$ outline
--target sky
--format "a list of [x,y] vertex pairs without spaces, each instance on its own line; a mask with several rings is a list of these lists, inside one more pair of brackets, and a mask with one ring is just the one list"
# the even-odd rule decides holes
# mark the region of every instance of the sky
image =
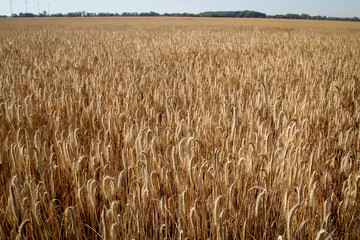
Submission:
[[[99,0],[43,0],[11,0],[12,4],[13,13],[26,12],[26,5],[29,12],[37,14],[39,9],[41,12],[50,10],[50,13],[63,13],[80,11],[93,12],[97,13],[102,12],[120,13],[125,12],[147,12],[154,11],[160,13],[181,13],[185,12],[192,13],[197,13],[207,11],[229,11],[252,10],[262,12],[270,15],[292,13],[299,14],[306,13],[312,16],[318,15],[332,17],[360,17],[360,0],[300,0],[296,1],[292,0]],[[0,0],[0,15],[10,15],[10,0]]]

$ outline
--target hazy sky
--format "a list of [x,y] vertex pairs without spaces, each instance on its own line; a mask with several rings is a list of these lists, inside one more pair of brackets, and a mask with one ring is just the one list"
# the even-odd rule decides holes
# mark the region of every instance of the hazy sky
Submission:
[[[299,14],[306,13],[312,15],[322,15],[336,17],[360,17],[360,0],[291,0],[198,0],[64,0],[60,1],[50,0],[27,0],[28,12],[38,14],[38,1],[39,3],[40,13],[44,10],[48,11],[50,6],[50,13],[64,13],[84,10],[87,12],[111,12],[115,13],[130,12],[145,12],[154,11],[160,13],[171,13],[180,12],[197,13],[206,11],[227,10],[253,10],[265,13],[269,15],[276,14],[296,13]],[[26,5],[25,0],[12,0],[13,13],[26,12]],[[0,15],[10,15],[10,0],[0,0]]]

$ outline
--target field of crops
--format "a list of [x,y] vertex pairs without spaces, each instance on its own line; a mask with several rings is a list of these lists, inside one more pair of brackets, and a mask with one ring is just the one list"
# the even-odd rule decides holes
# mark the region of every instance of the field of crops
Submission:
[[293,239],[360,239],[360,23],[326,21],[182,18],[50,18],[44,19],[0,19],[0,239]]

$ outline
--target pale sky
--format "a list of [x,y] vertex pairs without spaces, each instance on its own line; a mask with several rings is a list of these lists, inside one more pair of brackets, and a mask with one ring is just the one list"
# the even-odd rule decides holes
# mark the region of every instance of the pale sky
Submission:
[[[192,13],[197,13],[207,11],[227,11],[252,10],[262,12],[268,15],[292,13],[299,14],[306,13],[315,16],[319,15],[333,17],[360,17],[360,0],[301,0],[296,1],[292,0],[216,0],[99,0],[64,0],[60,1],[50,0],[27,0],[28,12],[38,14],[38,2],[40,12],[50,9],[50,13],[63,13],[79,11],[93,12],[97,13],[102,12],[122,13],[123,12],[147,12],[154,11],[160,13],[181,13],[185,12]],[[12,0],[13,13],[26,12],[26,0]],[[10,0],[0,0],[0,15],[10,15]]]

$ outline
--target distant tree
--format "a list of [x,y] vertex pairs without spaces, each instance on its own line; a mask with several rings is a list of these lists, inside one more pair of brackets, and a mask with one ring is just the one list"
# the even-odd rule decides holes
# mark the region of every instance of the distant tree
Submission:
[[140,16],[160,16],[160,14],[152,11],[150,12],[143,12],[138,15]]
[[41,14],[40,12],[38,16],[41,17],[47,17],[47,12],[45,11],[44,10]]
[[237,11],[236,17],[241,18],[243,18],[245,14],[245,12],[243,11],[239,11],[238,13]]
[[221,15],[217,12],[206,12],[198,14],[202,17],[221,17]]
[[128,12],[124,12],[120,15],[125,16],[137,16],[140,15],[136,12],[131,12],[133,13]]
[[[64,14],[60,13],[54,13],[56,14],[51,14],[51,17],[64,17],[66,16]],[[69,15],[67,14],[66,14],[67,17]]]
[[357,17],[350,18],[348,17],[346,18],[341,19],[344,21],[354,21],[356,22],[360,21],[360,19]]
[[97,16],[102,17],[108,17],[121,16],[117,13],[113,13],[105,12],[107,13],[101,12],[97,14]]
[[24,13],[20,12],[19,15],[19,17],[25,17],[26,18],[30,17],[34,17],[36,16],[32,13]]
[[[336,17],[316,16],[312,16],[304,13],[300,15],[298,14],[289,13],[285,15],[277,14],[279,15],[267,15],[263,13],[255,11],[246,10],[244,11],[219,11],[203,12],[198,14],[188,13],[164,13],[163,16],[184,17],[216,17],[239,18],[265,18],[288,19],[302,19],[321,20],[344,21],[354,21],[359,22],[360,20],[358,17],[352,17],[342,18]],[[124,12],[121,14],[117,13],[101,12],[97,14],[96,13],[74,12],[70,12],[66,14],[59,13],[51,14],[51,17],[79,17],[83,16],[88,17],[92,17],[96,16],[103,17],[131,16],[160,16],[160,14],[152,11],[150,12],[144,12],[140,13],[134,12]],[[35,16],[44,17],[49,16],[47,12],[45,11],[37,15],[30,13],[24,13],[20,12],[19,15],[13,13],[12,17],[37,17]],[[1,16],[0,14],[0,18],[4,18],[8,16]]]
[[79,12],[70,12],[65,15],[68,17],[81,17],[81,14],[83,13]]
[[319,20],[323,20],[323,17],[319,15],[317,16],[313,16],[312,19]]
[[286,19],[301,19],[301,16],[297,14],[293,14],[289,13],[291,14],[287,14],[283,17]]
[[204,17],[227,17],[231,18],[235,17],[242,18],[266,18],[266,15],[267,14],[254,11],[250,11],[246,10],[247,11],[227,11],[209,12],[204,12],[199,14],[199,16]]
[[96,13],[86,13],[86,17],[92,17],[96,16]]
[[310,18],[309,14],[302,14],[301,17],[303,19],[309,19]]

